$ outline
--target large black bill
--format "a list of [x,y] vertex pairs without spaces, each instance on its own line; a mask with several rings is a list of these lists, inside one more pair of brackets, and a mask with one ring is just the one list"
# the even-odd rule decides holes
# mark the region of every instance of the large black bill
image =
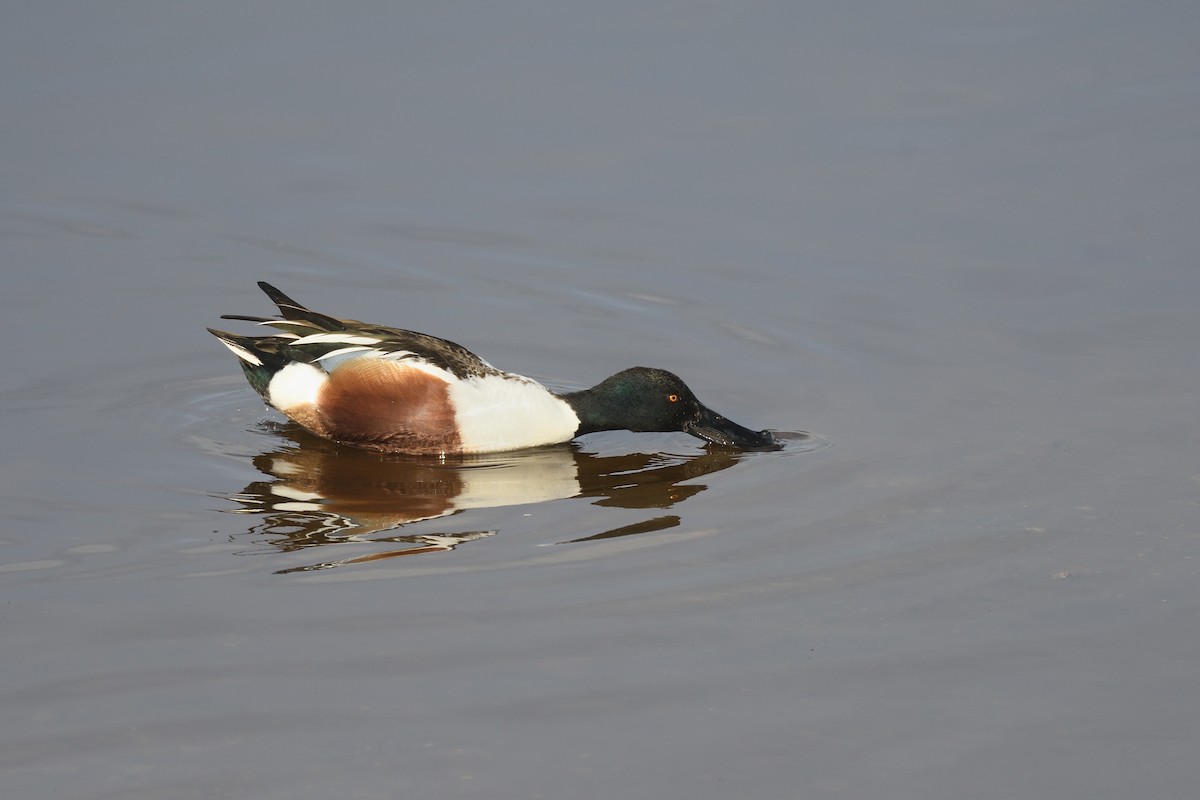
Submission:
[[685,424],[683,429],[688,433],[717,445],[750,449],[777,449],[780,445],[768,430],[754,431],[740,425],[701,405],[701,411],[697,418]]

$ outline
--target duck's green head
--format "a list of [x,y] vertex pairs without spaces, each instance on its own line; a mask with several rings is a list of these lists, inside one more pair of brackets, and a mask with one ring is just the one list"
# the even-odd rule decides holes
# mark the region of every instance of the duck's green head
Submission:
[[634,367],[615,374],[590,389],[564,395],[581,420],[578,434],[607,430],[629,430],[637,432],[661,432],[682,431],[717,445],[754,449],[774,448],[778,446],[770,431],[754,431],[737,424],[703,405],[679,377],[665,370],[641,367]]

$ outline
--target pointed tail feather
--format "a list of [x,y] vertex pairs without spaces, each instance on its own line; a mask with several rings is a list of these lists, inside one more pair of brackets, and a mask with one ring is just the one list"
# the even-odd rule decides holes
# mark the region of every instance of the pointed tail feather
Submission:
[[311,313],[309,309],[300,304],[272,285],[264,281],[258,281],[257,285],[277,306],[285,319],[303,319],[305,314]]
[[344,330],[345,326],[337,319],[311,310],[294,300],[272,285],[264,281],[258,281],[258,286],[278,307],[283,318],[289,320],[298,320],[310,322],[326,330]]
[[[241,321],[246,321],[258,323],[270,323],[277,320],[259,316],[232,314],[224,314],[220,316],[221,319]],[[209,331],[214,330],[210,328]]]

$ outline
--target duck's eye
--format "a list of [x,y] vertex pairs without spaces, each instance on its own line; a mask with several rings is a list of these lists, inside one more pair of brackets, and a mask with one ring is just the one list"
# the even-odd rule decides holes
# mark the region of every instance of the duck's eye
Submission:
[[675,394],[670,394],[667,398],[670,403],[675,403],[679,401],[679,395]]

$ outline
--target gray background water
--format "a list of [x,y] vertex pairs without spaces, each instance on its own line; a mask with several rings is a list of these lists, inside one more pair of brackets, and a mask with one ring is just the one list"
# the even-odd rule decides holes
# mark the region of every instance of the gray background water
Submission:
[[[0,386],[0,782],[12,798],[796,798],[1190,798],[1200,777],[1200,462],[1200,313],[1200,7],[1193,3],[929,3],[763,4],[7,3],[0,28],[0,329],[4,343]],[[202,330],[222,313],[267,313],[253,281],[266,278],[323,312],[426,330],[464,343],[500,366],[574,388],[637,362],[676,370],[716,409],[747,425],[815,432],[830,447],[712,456],[686,436],[593,435],[545,467],[513,460],[435,473],[435,481],[514,475],[546,493],[424,514],[393,504],[417,479],[298,439],[251,395],[230,355]],[[288,458],[325,483],[315,495],[357,498],[362,537],[317,533],[255,508]],[[307,570],[432,542],[458,549]]]

